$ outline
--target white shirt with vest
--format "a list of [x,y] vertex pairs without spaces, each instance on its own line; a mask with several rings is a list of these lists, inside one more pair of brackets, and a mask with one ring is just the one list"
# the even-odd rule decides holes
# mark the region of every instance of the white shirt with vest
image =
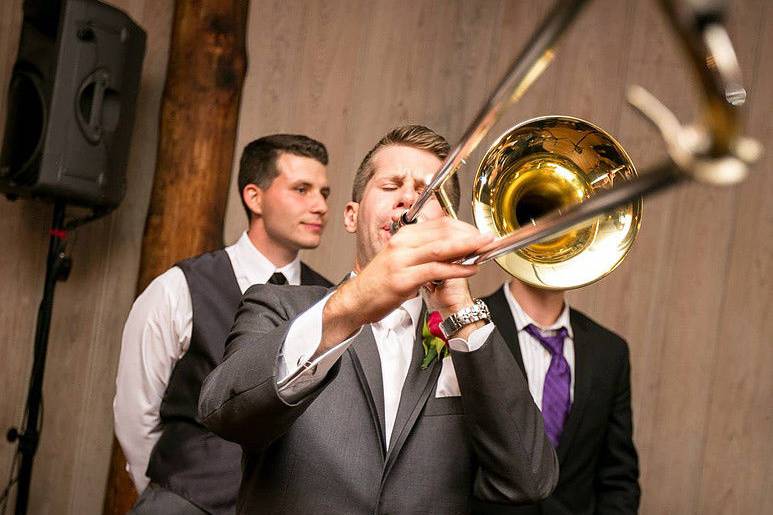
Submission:
[[[124,327],[116,384],[116,393],[113,404],[115,432],[126,457],[127,469],[138,491],[142,492],[149,482],[146,472],[151,453],[163,430],[160,417],[160,409],[174,366],[187,352],[190,345],[193,324],[192,301],[185,275],[179,267],[174,266],[153,280],[135,301]],[[245,231],[236,243],[225,248],[241,294],[254,284],[264,284],[276,272],[282,273],[291,285],[299,285],[301,278],[300,257],[278,270],[253,244]]]

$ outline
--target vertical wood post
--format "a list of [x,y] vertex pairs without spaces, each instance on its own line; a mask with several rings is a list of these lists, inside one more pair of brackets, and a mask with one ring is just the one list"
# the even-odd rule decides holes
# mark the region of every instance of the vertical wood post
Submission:
[[[222,246],[223,223],[233,160],[241,92],[246,69],[245,35],[249,0],[176,0],[166,81],[161,105],[158,152],[152,192],[143,238],[137,289],[138,294],[156,277],[179,260]],[[125,514],[138,496],[125,469],[125,457],[114,439],[103,513],[110,515]]]

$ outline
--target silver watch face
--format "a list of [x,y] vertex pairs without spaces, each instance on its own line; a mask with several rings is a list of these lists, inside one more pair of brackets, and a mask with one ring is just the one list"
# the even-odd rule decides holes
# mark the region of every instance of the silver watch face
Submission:
[[444,335],[449,338],[455,334],[463,327],[477,321],[490,319],[488,308],[482,300],[476,299],[474,305],[463,308],[450,316],[441,322],[440,328]]
[[453,315],[441,321],[439,326],[444,336],[448,339],[459,330],[458,324],[456,324]]

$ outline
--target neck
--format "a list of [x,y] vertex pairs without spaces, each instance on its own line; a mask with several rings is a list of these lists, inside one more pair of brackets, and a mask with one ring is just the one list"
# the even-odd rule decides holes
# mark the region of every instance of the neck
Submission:
[[557,291],[540,289],[526,284],[514,278],[508,286],[513,296],[527,315],[540,325],[546,326],[554,323],[562,313],[564,306],[564,291]]
[[248,237],[253,245],[277,268],[285,266],[291,262],[297,257],[298,249],[285,247],[272,240],[263,228],[260,220],[254,220],[251,224],[247,232]]

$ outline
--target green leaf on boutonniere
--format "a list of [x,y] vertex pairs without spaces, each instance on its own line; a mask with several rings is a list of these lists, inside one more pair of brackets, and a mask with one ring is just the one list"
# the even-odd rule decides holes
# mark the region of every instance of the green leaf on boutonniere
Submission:
[[424,352],[424,356],[421,366],[422,370],[428,368],[439,355],[441,360],[449,354],[447,343],[443,338],[438,326],[442,317],[436,310],[426,316],[423,323],[422,332],[422,344]]
[[435,347],[431,345],[428,349],[425,345],[425,354],[421,366],[422,370],[427,368],[437,356],[437,352]]

